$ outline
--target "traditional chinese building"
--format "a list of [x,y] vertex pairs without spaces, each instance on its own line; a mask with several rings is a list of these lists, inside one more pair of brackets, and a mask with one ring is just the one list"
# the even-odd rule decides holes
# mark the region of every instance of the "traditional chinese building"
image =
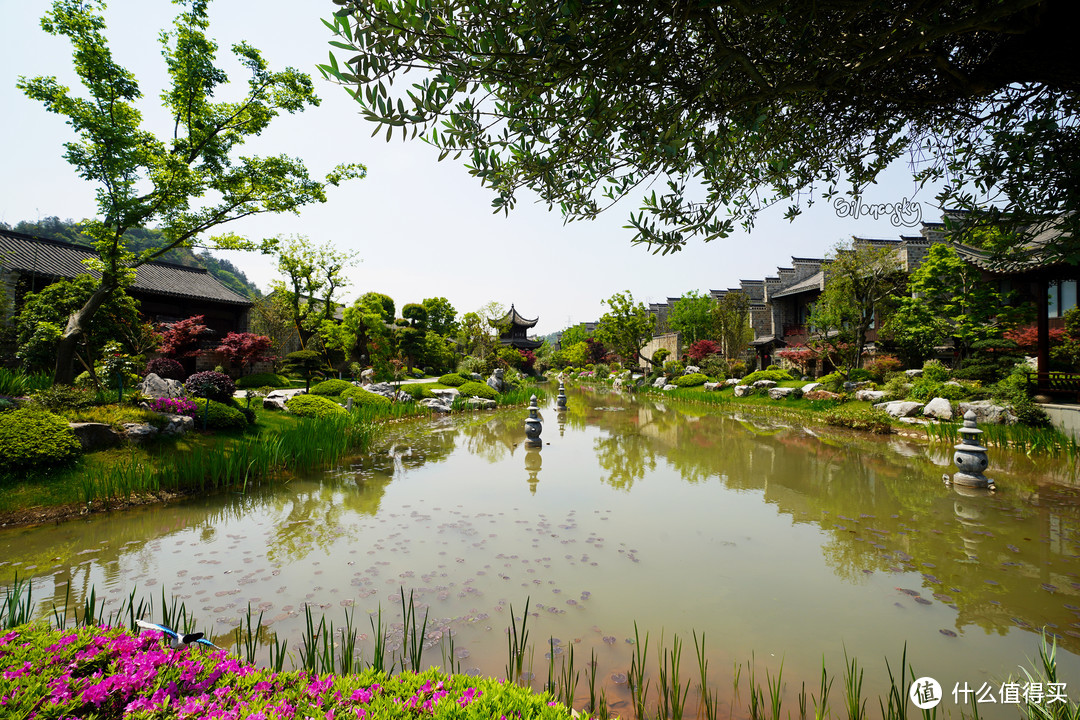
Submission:
[[537,324],[538,318],[529,320],[520,315],[512,304],[510,310],[499,323],[499,328],[505,328],[499,338],[501,345],[513,347],[520,350],[532,350],[541,346],[543,341],[527,338],[527,331]]

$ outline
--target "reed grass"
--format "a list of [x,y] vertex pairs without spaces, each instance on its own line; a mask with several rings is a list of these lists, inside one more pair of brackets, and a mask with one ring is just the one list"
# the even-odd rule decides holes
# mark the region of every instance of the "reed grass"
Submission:
[[[983,424],[979,429],[983,431],[979,439],[982,444],[1004,448],[1028,454],[1040,454],[1055,457],[1063,456],[1070,461],[1076,461],[1080,456],[1080,444],[1072,437],[1063,433],[1056,428],[1043,428],[1020,425],[996,424]],[[933,423],[926,426],[928,437],[933,442],[954,445],[962,440],[959,431],[960,423]]]
[[507,680],[511,682],[518,682],[522,678],[528,638],[527,622],[530,598],[527,598],[519,629],[514,612],[512,603],[510,608],[511,625],[507,632],[508,646],[508,663],[506,667]]
[[400,590],[404,617],[402,632],[402,654],[400,663],[402,671],[409,670],[420,673],[424,639],[428,620],[428,613],[426,609],[422,624],[417,630],[417,614],[412,589],[406,604],[403,586]]

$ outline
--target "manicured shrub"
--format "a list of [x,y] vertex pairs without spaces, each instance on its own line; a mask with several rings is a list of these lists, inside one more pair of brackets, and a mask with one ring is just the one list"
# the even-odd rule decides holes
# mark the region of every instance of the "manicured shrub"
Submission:
[[708,381],[708,377],[701,373],[690,373],[692,374],[684,375],[676,378],[671,382],[680,387],[694,387],[703,385],[704,383]]
[[458,387],[469,381],[469,379],[462,375],[457,373],[450,373],[439,377],[439,383],[449,387]]
[[949,379],[950,375],[949,369],[940,360],[927,360],[924,364],[921,378],[935,382],[943,382]]
[[670,351],[665,348],[660,348],[653,353],[651,360],[654,365],[663,366],[663,364],[670,355]]
[[143,378],[153,373],[162,378],[183,381],[185,378],[185,372],[183,366],[177,361],[173,359],[161,357],[150,360],[146,365],[143,374]]
[[354,386],[341,393],[341,398],[343,401],[352,398],[354,405],[367,406],[389,406],[392,402],[388,397],[375,393],[369,391],[360,387]]
[[346,390],[354,386],[348,381],[337,379],[329,379],[313,385],[309,393],[316,395],[328,396],[339,396]]
[[902,367],[901,361],[895,357],[890,355],[879,355],[870,360],[865,363],[864,367],[874,381],[880,383],[884,381],[887,374],[899,371]]
[[770,380],[778,382],[791,381],[795,379],[788,371],[776,369],[771,371],[767,369],[754,372],[743,378],[743,384],[751,384],[759,380]]
[[52,385],[54,386],[36,392],[31,395],[31,399],[34,404],[47,410],[54,411],[70,409],[76,409],[88,407],[96,402],[96,393],[86,388],[78,388],[67,385]]
[[215,371],[205,371],[192,374],[185,382],[185,386],[190,393],[198,397],[205,397],[218,402],[229,402],[236,390],[235,384],[229,376]]
[[729,364],[729,377],[740,378],[746,373],[746,364],[742,361],[734,361]]
[[[204,418],[207,429],[242,429],[248,425],[247,417],[236,407],[200,397],[194,399],[196,411],[194,416],[197,428],[203,428]],[[209,409],[207,412],[207,402],[209,402]]]
[[197,408],[195,404],[192,400],[185,398],[176,398],[161,397],[150,399],[147,403],[150,409],[156,412],[194,417]]
[[289,383],[286,377],[272,373],[256,373],[240,377],[234,384],[239,388],[284,387]]
[[402,385],[400,389],[410,395],[414,400],[418,400],[428,398],[434,398],[435,396],[426,383],[411,383]]
[[872,408],[858,409],[852,409],[841,407],[825,413],[824,418],[827,424],[880,434],[890,434],[892,430],[890,417],[885,411]]
[[81,446],[65,418],[32,406],[0,413],[0,466],[17,469],[47,465],[59,465],[74,459],[81,451]]
[[474,381],[463,383],[458,389],[463,397],[471,397],[475,396],[481,398],[494,400],[498,398],[498,393],[487,384]]
[[937,382],[923,376],[914,380],[907,396],[912,399],[924,402],[934,398],[939,397],[955,402],[967,399],[972,396],[972,389],[962,385]]
[[678,376],[683,374],[685,370],[685,364],[678,361],[671,360],[664,363],[663,368],[664,372],[669,375]]
[[285,402],[290,412],[302,417],[324,418],[344,414],[346,410],[327,396],[310,395],[297,395]]

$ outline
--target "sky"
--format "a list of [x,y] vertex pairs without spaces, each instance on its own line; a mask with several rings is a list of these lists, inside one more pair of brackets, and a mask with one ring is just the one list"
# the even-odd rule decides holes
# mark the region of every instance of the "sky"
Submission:
[[[607,310],[601,301],[628,289],[637,301],[658,302],[690,292],[737,287],[740,279],[761,279],[790,264],[790,257],[821,257],[851,235],[892,238],[918,230],[893,226],[886,217],[840,217],[836,208],[822,199],[789,224],[780,206],[763,211],[751,231],[712,241],[691,240],[684,250],[663,256],[631,244],[632,232],[624,227],[639,198],[630,196],[592,221],[568,223],[525,191],[509,216],[491,213],[493,194],[467,173],[462,161],[437,161],[438,153],[420,140],[386,142],[343,88],[322,79],[315,66],[328,59],[330,34],[321,21],[336,8],[329,0],[220,0],[211,4],[209,36],[219,43],[219,64],[237,84],[247,79],[227,48],[243,39],[262,51],[274,71],[291,65],[312,75],[322,104],[297,115],[281,115],[262,136],[244,146],[244,153],[302,157],[313,177],[321,177],[340,162],[362,162],[368,169],[367,178],[329,189],[327,203],[304,207],[299,214],[262,215],[231,223],[223,228],[251,238],[297,235],[358,253],[360,260],[350,271],[344,300],[372,290],[390,295],[398,307],[430,297],[445,296],[461,314],[495,301],[539,320],[534,332],[546,335],[576,323],[595,320]],[[76,138],[69,125],[15,88],[19,76],[54,75],[78,92],[81,88],[72,68],[70,43],[41,31],[40,18],[52,5],[40,0],[0,0],[6,31],[0,57],[0,137],[4,138],[0,179],[0,220],[10,224],[52,216],[78,220],[96,215],[95,186],[80,179],[63,157],[63,144]],[[170,28],[178,7],[164,0],[112,0],[105,13],[113,58],[136,75],[143,93],[141,108],[148,127],[164,133],[171,127],[158,101],[167,79],[157,33]],[[927,222],[940,219],[932,188],[918,189],[904,163],[896,163],[863,196],[867,204],[913,201]],[[274,258],[253,253],[221,252],[265,292],[278,276]]]

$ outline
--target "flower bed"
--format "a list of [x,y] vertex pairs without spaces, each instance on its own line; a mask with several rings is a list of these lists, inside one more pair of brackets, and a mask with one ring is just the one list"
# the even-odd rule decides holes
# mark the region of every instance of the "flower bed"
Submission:
[[516,720],[570,720],[568,708],[530,690],[498,680],[444,674],[435,670],[391,676],[371,670],[348,676],[314,676],[305,672],[276,673],[255,668],[219,650],[202,652],[199,646],[172,649],[162,643],[162,634],[153,631],[134,636],[121,629],[89,627],[60,631],[41,625],[24,625],[0,636],[0,706],[5,717],[196,718],[269,720],[273,718],[324,718],[338,720],[429,717],[462,720],[505,718]]

